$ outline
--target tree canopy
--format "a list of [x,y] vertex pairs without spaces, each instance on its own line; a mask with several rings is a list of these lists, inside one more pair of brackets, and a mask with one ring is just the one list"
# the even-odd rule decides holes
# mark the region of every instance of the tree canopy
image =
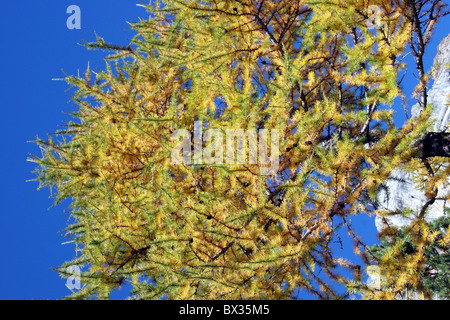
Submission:
[[[67,266],[80,265],[82,288],[69,298],[108,298],[111,291],[125,283],[131,283],[133,298],[145,299],[290,299],[302,290],[321,299],[341,299],[358,290],[372,290],[363,285],[364,270],[375,257],[351,222],[358,215],[383,215],[376,203],[377,191],[395,168],[413,171],[431,200],[435,189],[444,182],[449,170],[443,157],[423,158],[417,142],[430,130],[430,107],[425,100],[428,75],[423,69],[423,53],[437,19],[444,13],[442,1],[257,0],[219,1],[163,0],[144,5],[150,17],[131,24],[137,35],[127,45],[113,45],[100,37],[87,48],[109,51],[105,70],[95,71],[88,69],[81,77],[68,75],[65,79],[75,90],[72,101],[78,106],[66,128],[45,140],[37,139],[43,154],[34,158],[39,187],[50,187],[57,203],[69,198],[71,222],[64,233],[80,248],[81,253],[58,269],[63,276],[70,277]],[[270,156],[278,155],[276,171],[265,175],[261,171],[266,159],[229,163],[217,151],[211,137],[204,134],[210,129],[219,145],[228,130],[242,132],[268,130],[263,144],[278,134],[277,149],[270,149]],[[405,71],[404,58],[412,49],[419,72],[417,98],[424,107],[420,116],[409,119],[400,127],[394,123],[393,101],[403,96],[400,79]],[[185,130],[192,139],[184,143],[186,154],[191,155],[200,148],[203,158],[182,162],[173,161],[173,151],[180,143],[176,130]],[[363,265],[345,258],[336,246],[342,233],[349,236]],[[416,283],[397,273],[393,282],[399,284],[385,291],[367,293],[376,298],[388,298],[405,289],[404,282]],[[423,261],[416,258],[407,267],[422,268]],[[427,233],[420,236],[422,245],[432,241]],[[253,143],[248,134],[247,152],[248,158]],[[424,219],[418,212],[417,224]],[[450,241],[447,234],[440,241]]]

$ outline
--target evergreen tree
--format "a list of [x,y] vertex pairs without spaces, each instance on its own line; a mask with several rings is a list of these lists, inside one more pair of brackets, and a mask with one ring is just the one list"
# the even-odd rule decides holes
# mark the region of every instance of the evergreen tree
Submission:
[[[379,294],[397,294],[397,298],[404,298],[421,296],[448,300],[450,296],[450,246],[448,240],[448,233],[450,222],[450,216],[443,216],[430,223],[423,224],[420,229],[413,227],[404,227],[396,231],[393,237],[383,236],[381,244],[372,246],[369,250],[380,267],[384,289],[377,292],[369,292],[369,297],[373,297]],[[447,214],[450,214],[450,210],[446,209]]]
[[[361,280],[363,267],[343,258],[336,244],[344,231],[354,242],[354,250],[366,264],[370,262],[363,240],[351,224],[354,216],[379,214],[375,201],[378,189],[394,169],[401,166],[418,172],[429,186],[445,182],[441,158],[431,159],[428,164],[436,174],[429,178],[417,142],[429,129],[430,107],[425,104],[420,117],[410,119],[400,128],[394,124],[392,102],[402,95],[399,79],[405,67],[403,60],[415,38],[415,14],[440,17],[444,6],[437,0],[432,8],[408,1],[270,0],[216,1],[165,0],[146,5],[150,18],[131,24],[137,34],[127,46],[110,45],[100,37],[86,47],[111,51],[104,71],[95,72],[89,69],[81,76],[68,76],[64,79],[77,90],[72,98],[78,107],[66,129],[45,141],[37,138],[43,156],[33,156],[39,187],[51,187],[56,203],[69,198],[71,222],[65,232],[81,250],[81,254],[58,269],[63,276],[70,277],[67,266],[80,265],[82,288],[69,298],[108,298],[111,291],[125,283],[131,283],[133,296],[139,299],[291,299],[298,290],[305,290],[321,299],[339,299],[349,296],[338,285],[353,286]],[[230,130],[268,130],[272,139],[279,132],[279,149],[271,149],[270,157],[279,154],[277,171],[263,174],[264,161],[228,164],[210,138],[196,139],[200,130],[215,129],[216,143]],[[184,129],[193,139],[184,141],[185,155],[203,149],[204,159],[209,154],[222,161],[207,163],[195,157],[191,161],[175,162],[171,156],[181,141],[172,137]],[[249,138],[246,154],[254,146]],[[424,74],[419,85],[427,81]]]

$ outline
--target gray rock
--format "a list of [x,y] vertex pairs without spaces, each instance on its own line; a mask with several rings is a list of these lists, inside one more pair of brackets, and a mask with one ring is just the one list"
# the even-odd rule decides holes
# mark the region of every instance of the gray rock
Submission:
[[[410,209],[413,214],[404,216],[400,214],[393,215],[383,218],[377,216],[375,221],[378,232],[384,229],[386,223],[391,226],[399,228],[410,224],[414,219],[414,213],[418,214],[427,201],[425,194],[413,180],[411,174],[396,168],[392,173],[390,177],[378,193],[378,202],[380,208],[392,212],[397,212]],[[427,210],[425,216],[425,220],[430,222],[444,215],[444,209],[446,206],[446,200],[436,200]],[[441,195],[450,191],[449,187],[445,188],[441,188],[438,193],[438,197]]]
[[[432,78],[434,82],[431,89],[428,92],[428,101],[433,107],[432,117],[435,122],[433,130],[435,132],[444,131],[449,128],[450,114],[450,108],[448,105],[448,101],[450,93],[450,34],[442,40],[438,47],[437,54],[433,63]],[[416,116],[420,113],[421,109],[418,104],[417,104],[412,107],[412,116]]]
[[[448,100],[450,96],[450,34],[442,40],[438,48],[438,52],[434,60],[432,75],[434,82],[431,89],[428,92],[428,101],[433,107],[432,117],[435,121],[433,131],[438,132],[448,130],[450,123],[450,108],[448,105]],[[392,174],[378,194],[378,202],[380,209],[387,210],[393,212],[409,209],[414,213],[420,212],[422,208],[427,201],[424,191],[420,190],[420,186],[413,181],[410,173],[397,169]],[[378,231],[382,230],[386,224],[399,228],[410,224],[414,216],[392,215],[384,218],[377,217],[375,222]],[[445,214],[444,207],[447,205],[445,200],[436,200],[434,204],[427,208],[425,219],[431,221]],[[450,193],[450,178],[449,185],[439,189],[438,198],[444,194]],[[418,116],[421,111],[417,103],[412,109],[412,117]]]

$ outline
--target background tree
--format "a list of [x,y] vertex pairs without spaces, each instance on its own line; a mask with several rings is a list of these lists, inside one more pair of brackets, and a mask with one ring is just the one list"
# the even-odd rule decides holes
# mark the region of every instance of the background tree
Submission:
[[[94,72],[88,69],[83,76],[67,76],[64,80],[77,89],[72,100],[79,106],[72,123],[46,141],[36,140],[42,147],[42,156],[33,158],[40,187],[50,186],[57,202],[70,198],[72,222],[65,233],[82,249],[82,253],[59,268],[62,276],[70,276],[66,268],[74,264],[82,267],[82,288],[70,298],[108,298],[111,291],[126,282],[132,284],[134,297],[142,299],[280,299],[293,298],[300,289],[323,299],[345,298],[350,293],[336,285],[353,286],[362,279],[364,267],[343,258],[335,243],[341,242],[340,233],[346,232],[354,242],[354,250],[365,263],[370,263],[365,244],[352,225],[353,216],[378,214],[375,201],[378,188],[394,169],[405,164],[412,170],[425,170],[416,141],[428,130],[430,109],[425,105],[421,116],[409,120],[399,129],[393,122],[392,101],[402,94],[398,79],[414,25],[409,1],[188,1],[167,0],[145,5],[151,17],[132,24],[137,34],[128,46],[109,45],[101,37],[86,47],[112,51],[105,71]],[[280,164],[277,173],[270,176],[261,175],[258,164],[175,164],[170,157],[176,143],[171,136],[179,128],[193,132],[196,120],[206,129],[277,129],[280,133]],[[374,4],[380,10],[378,24],[372,25]]]
[[[368,248],[380,268],[381,286],[376,290],[368,291],[368,298],[387,298],[391,299],[400,298],[404,299],[413,298],[417,299],[422,297],[444,299],[450,299],[450,257],[448,235],[450,220],[449,216],[443,216],[430,223],[417,224],[394,231],[392,237],[386,236],[382,238],[382,243]],[[450,210],[446,209],[448,215]]]

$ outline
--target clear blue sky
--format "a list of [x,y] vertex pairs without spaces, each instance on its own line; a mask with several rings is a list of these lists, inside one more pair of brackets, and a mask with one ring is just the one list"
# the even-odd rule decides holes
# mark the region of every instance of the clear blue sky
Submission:
[[[47,133],[54,132],[62,122],[70,119],[62,112],[70,112],[75,109],[69,102],[66,83],[50,79],[63,77],[62,69],[69,74],[83,73],[89,61],[92,69],[104,67],[101,53],[87,50],[77,43],[95,40],[94,31],[108,42],[126,45],[133,34],[126,22],[148,17],[145,10],[135,5],[140,1],[120,0],[86,0],[70,1],[64,0],[10,1],[0,3],[1,48],[0,52],[1,108],[0,126],[2,141],[0,167],[3,171],[0,184],[2,199],[0,203],[0,299],[58,299],[70,293],[62,279],[51,269],[74,257],[75,249],[72,244],[62,245],[66,240],[58,231],[64,229],[69,216],[63,212],[67,203],[47,210],[52,204],[48,189],[36,191],[37,183],[25,181],[33,178],[34,165],[26,161],[29,153],[39,154],[38,148],[33,143],[26,143],[37,136],[45,138]],[[426,66],[430,67],[439,41],[450,32],[450,18],[445,18],[440,24],[429,49]],[[81,30],[70,30],[66,28],[67,6],[77,4],[81,9]],[[375,229],[372,222],[366,219],[359,222],[366,225],[369,242],[373,242]],[[408,89],[414,81],[414,77],[408,76]],[[121,298],[123,292],[113,297]],[[404,112],[399,108],[399,115]]]

